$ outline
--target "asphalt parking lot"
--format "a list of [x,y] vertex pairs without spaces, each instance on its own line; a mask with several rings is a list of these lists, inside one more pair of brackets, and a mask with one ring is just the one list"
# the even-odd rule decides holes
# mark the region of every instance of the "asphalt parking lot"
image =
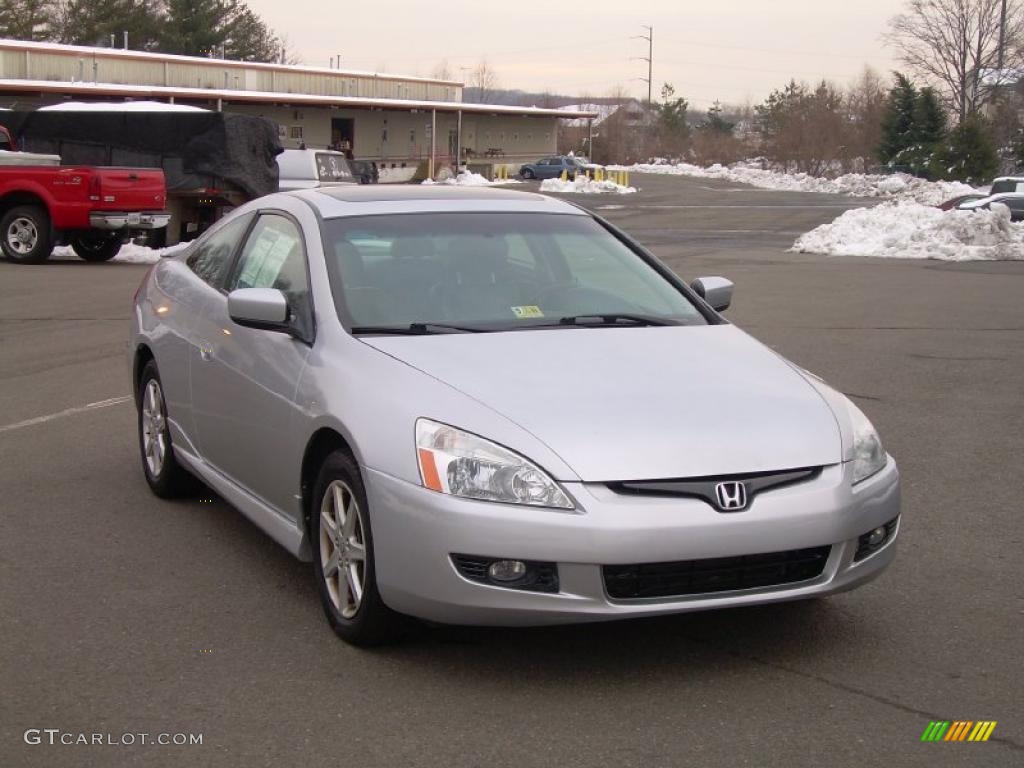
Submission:
[[[1024,263],[947,263],[828,258],[785,253],[797,235],[864,201],[816,194],[769,192],[692,179],[634,176],[639,194],[579,199],[635,235],[685,277],[724,274],[738,285],[730,319],[854,398],[874,421],[903,474],[904,513],[898,560],[877,582],[828,600],[604,625],[539,629],[426,628],[398,646],[363,652],[338,642],[323,619],[306,565],[297,562],[218,498],[164,503],[151,495],[139,470],[125,350],[128,304],[144,267],[67,261],[29,267],[0,262],[0,678],[0,766],[228,765],[507,766],[1021,765],[1024,761],[1022,540],[1024,500]],[[30,746],[22,738],[29,728],[91,733],[203,733],[202,746]],[[989,743],[920,743],[921,733],[933,719],[999,721]]]

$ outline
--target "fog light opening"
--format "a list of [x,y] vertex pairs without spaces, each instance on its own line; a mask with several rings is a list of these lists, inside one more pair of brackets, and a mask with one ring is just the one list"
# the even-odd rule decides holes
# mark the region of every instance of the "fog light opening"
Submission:
[[857,549],[854,558],[855,563],[875,553],[887,545],[894,535],[899,518],[894,518],[883,525],[872,529],[859,537]]
[[882,526],[873,530],[868,534],[867,541],[868,546],[874,548],[883,543],[887,535],[886,527]]
[[527,566],[523,561],[517,560],[497,560],[490,565],[488,569],[488,574],[491,579],[498,582],[511,582],[519,580],[527,574]]

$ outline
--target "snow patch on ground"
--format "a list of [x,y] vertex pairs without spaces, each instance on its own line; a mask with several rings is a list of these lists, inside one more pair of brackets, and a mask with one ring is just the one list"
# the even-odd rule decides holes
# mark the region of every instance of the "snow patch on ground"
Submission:
[[461,171],[456,178],[450,178],[439,181],[427,179],[422,182],[423,185],[437,185],[441,184],[448,185],[478,187],[495,186],[522,183],[514,179],[497,179],[493,181],[489,180],[482,175],[469,171]]
[[[157,262],[163,257],[172,256],[187,247],[188,243],[181,243],[161,249],[155,249],[130,243],[125,243],[117,255],[111,261],[116,262],[140,264],[153,264]],[[55,248],[53,255],[59,257],[79,258],[69,246]]]
[[572,180],[563,181],[557,178],[546,179],[541,182],[539,191],[553,193],[601,194],[606,193],[631,194],[637,191],[634,187],[621,185],[609,180],[597,181],[584,176],[579,176]]
[[764,169],[749,162],[725,166],[717,164],[705,167],[685,163],[671,164],[639,164],[628,166],[608,166],[612,170],[624,170],[632,172],[719,179],[766,189],[838,194],[867,197],[888,197],[911,200],[927,205],[937,205],[954,197],[975,192],[974,188],[959,182],[931,182],[905,174],[884,175],[853,173],[830,178],[812,176],[804,173],[788,173]]
[[995,203],[990,211],[944,211],[912,201],[884,202],[876,207],[848,210],[831,223],[823,225],[800,237],[791,250],[797,252],[844,256],[928,259],[952,261],[996,260],[1024,260],[1024,223],[1012,223],[1009,207]]

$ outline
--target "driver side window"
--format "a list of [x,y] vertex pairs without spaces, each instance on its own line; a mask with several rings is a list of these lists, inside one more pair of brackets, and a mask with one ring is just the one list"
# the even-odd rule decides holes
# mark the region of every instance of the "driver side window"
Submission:
[[306,255],[303,238],[299,227],[289,218],[276,214],[265,214],[260,216],[244,246],[237,264],[225,287],[228,292],[242,288],[269,288],[279,290],[285,295],[293,322],[304,338],[312,338],[313,323]]

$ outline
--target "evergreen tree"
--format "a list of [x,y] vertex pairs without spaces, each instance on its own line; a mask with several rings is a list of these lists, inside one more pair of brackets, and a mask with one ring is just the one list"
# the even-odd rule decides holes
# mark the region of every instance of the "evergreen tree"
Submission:
[[0,0],[0,37],[20,40],[33,41],[49,39],[53,20],[54,4],[51,0]]
[[129,47],[136,50],[147,50],[152,48],[160,22],[160,15],[156,0],[68,0],[61,4],[54,37],[60,42],[69,44],[110,47],[112,34],[115,47],[123,47],[123,32],[128,32]]
[[998,169],[999,164],[997,152],[988,136],[987,127],[980,117],[970,116],[950,133],[947,139],[937,147],[931,166],[931,173],[933,178],[944,180],[959,180],[974,184],[990,182]]
[[1011,155],[1015,165],[1016,170],[1020,171],[1024,171],[1024,128],[1020,128],[1017,132],[1011,143]]
[[947,116],[934,89],[930,87],[926,87],[920,90],[914,111],[914,133],[916,141],[921,144],[933,146],[944,140],[948,133]]
[[915,145],[918,140],[915,128],[915,117],[918,107],[918,92],[913,83],[904,74],[895,73],[896,82],[890,91],[882,124],[882,140],[877,152],[879,159],[884,163],[890,165],[898,165],[901,154]]
[[669,136],[681,139],[687,138],[689,134],[689,127],[687,121],[688,101],[684,98],[675,96],[675,88],[666,82],[661,89],[662,103],[657,106],[659,121],[664,132]]
[[234,60],[267,62],[278,60],[281,42],[266,23],[241,0],[166,0],[166,13],[158,40],[159,50],[169,53],[197,56],[220,55],[221,50],[226,58]]
[[736,124],[726,121],[723,117],[723,108],[719,101],[716,100],[708,111],[706,120],[700,127],[702,131],[718,135],[731,135]]
[[219,55],[219,49],[225,38],[224,29],[228,19],[229,7],[221,0],[165,0],[165,11],[157,41],[158,49],[165,53],[195,56]]
[[227,58],[244,61],[269,62],[278,60],[281,54],[281,41],[278,37],[259,16],[243,3],[236,0],[232,0],[225,28],[226,35],[225,50]]

